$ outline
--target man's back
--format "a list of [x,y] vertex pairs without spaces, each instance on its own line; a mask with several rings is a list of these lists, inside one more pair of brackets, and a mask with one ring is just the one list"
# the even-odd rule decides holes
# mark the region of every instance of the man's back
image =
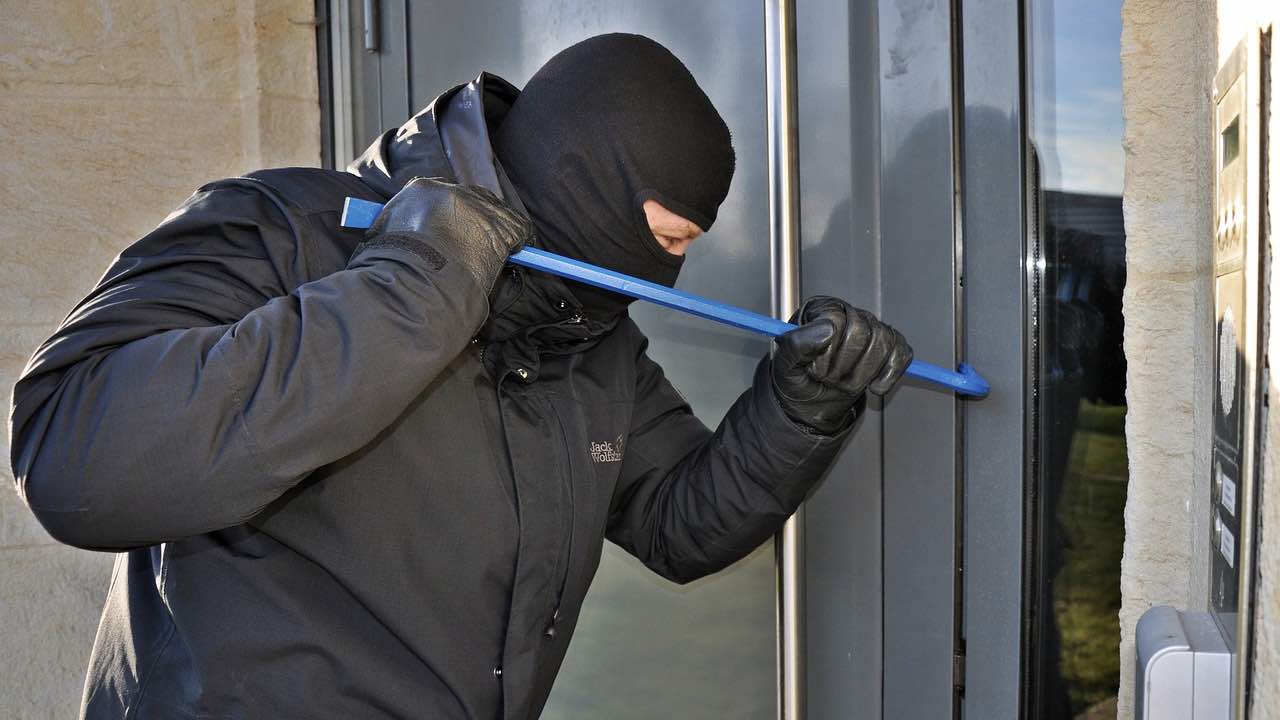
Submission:
[[[170,717],[179,709],[222,717],[497,717],[503,705],[501,667],[521,529],[506,450],[507,436],[518,446],[523,467],[539,470],[546,497],[528,491],[521,498],[525,532],[538,533],[525,552],[545,554],[547,566],[566,563],[555,555],[564,533],[578,535],[579,556],[599,549],[618,463],[590,463],[588,427],[612,427],[607,438],[626,433],[627,376],[618,360],[627,357],[621,333],[590,351],[615,355],[606,362],[618,387],[594,387],[595,397],[582,397],[586,384],[544,378],[505,400],[548,419],[539,429],[561,437],[522,438],[523,423],[505,420],[490,373],[480,361],[480,343],[456,357],[387,429],[353,455],[319,469],[242,525],[131,552],[120,561],[90,672],[87,715],[110,718],[137,702],[136,717]],[[349,254],[353,239],[321,218],[297,243],[295,267],[307,268],[312,276],[291,277],[289,268],[277,267],[286,285],[299,285],[343,269],[329,259]],[[561,571],[568,606],[576,609],[599,559],[582,556]],[[316,386],[293,411],[300,417],[327,412],[324,386]],[[549,653],[557,666],[572,628],[564,627],[563,639],[547,638],[536,654]],[[270,458],[271,440],[244,428],[259,457]],[[262,176],[273,185],[299,171],[286,171]],[[536,607],[534,622],[550,622],[550,607]],[[565,513],[561,493],[573,492],[574,514]],[[119,673],[138,672],[137,680],[121,684]],[[588,408],[606,408],[605,416],[585,417]],[[579,395],[567,404],[550,398]],[[572,625],[574,612],[556,621]],[[282,247],[268,254],[290,257]],[[567,457],[570,446],[583,457]],[[573,489],[557,487],[569,478]]]
[[[200,487],[206,498],[189,522],[226,525],[229,500],[248,502],[243,524],[128,551],[119,561],[90,669],[85,708],[88,717],[169,717],[176,713],[270,717],[375,716],[495,717],[502,711],[505,643],[539,639],[511,654],[528,658],[509,699],[527,706],[536,676],[554,677],[598,558],[621,457],[593,460],[590,446],[628,435],[639,336],[632,325],[587,342],[556,333],[552,303],[524,292],[519,307],[522,317],[542,313],[553,326],[531,337],[507,338],[501,323],[490,323],[491,338],[447,359],[429,386],[359,451],[320,467],[262,508],[230,488]],[[59,334],[74,342],[49,345],[42,362],[56,367],[74,361],[61,350],[87,344],[101,323],[117,324],[112,310],[127,306],[132,328],[170,320],[168,288],[184,286],[183,303],[210,315],[228,293],[247,300],[232,279],[259,275],[258,292],[275,282],[278,295],[259,303],[290,302],[299,289],[343,271],[360,235],[335,227],[342,196],[361,193],[350,174],[290,168],[212,184],[120,259],[129,271],[108,278]],[[183,443],[163,427],[119,427],[128,417],[115,415],[113,433],[156,440],[128,462],[147,465],[150,452],[182,457],[186,471],[168,484],[189,489],[192,477],[249,488],[304,470],[306,456],[333,442],[310,435],[311,448],[281,455],[280,446],[296,443],[294,429],[248,423],[244,407],[282,403],[268,412],[288,425],[326,416],[336,429],[345,426],[339,394],[317,376],[341,383],[351,340],[320,325],[294,345],[269,349],[258,386],[241,388],[235,375],[205,379],[214,385],[230,384],[240,426],[227,433],[235,448]],[[63,540],[117,545],[156,540],[145,528],[96,524],[86,515],[68,523]],[[221,421],[217,408],[195,405],[189,417],[172,417],[175,428]],[[342,315],[353,298],[321,295],[309,311]],[[191,262],[194,256],[217,257],[219,267],[236,268],[198,292],[210,265]],[[444,299],[422,319],[426,333],[458,312]],[[223,238],[228,217],[240,233],[253,228],[261,247]],[[148,513],[174,523],[172,502],[157,492]],[[300,362],[308,364],[307,390],[285,395],[274,389],[296,381]],[[139,366],[139,380],[162,391],[177,384]],[[442,299],[463,294],[435,275]],[[394,352],[371,335],[369,352]],[[212,328],[244,317],[206,317]],[[530,590],[512,594],[517,570]],[[138,473],[155,484],[156,471],[142,466]],[[528,624],[508,639],[509,622]],[[81,414],[75,423],[90,433],[89,418]],[[605,373],[580,372],[582,366],[609,368]]]

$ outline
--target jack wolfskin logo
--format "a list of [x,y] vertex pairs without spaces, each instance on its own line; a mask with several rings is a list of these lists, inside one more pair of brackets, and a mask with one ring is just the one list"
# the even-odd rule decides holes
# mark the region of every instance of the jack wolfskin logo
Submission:
[[622,461],[624,445],[623,437],[619,435],[612,441],[590,442],[590,454],[594,463],[613,463]]

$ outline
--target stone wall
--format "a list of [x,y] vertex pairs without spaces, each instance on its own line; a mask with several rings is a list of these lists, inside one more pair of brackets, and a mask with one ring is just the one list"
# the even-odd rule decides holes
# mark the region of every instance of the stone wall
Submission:
[[[1126,327],[1125,352],[1129,359],[1127,435],[1131,471],[1122,578],[1120,718],[1132,718],[1134,623],[1149,606],[1160,604],[1204,610],[1207,592],[1209,468],[1212,361],[1211,231],[1213,163],[1211,93],[1213,76],[1247,31],[1280,21],[1280,9],[1270,0],[1170,3],[1159,0],[1126,0],[1123,13],[1122,58],[1124,85],[1126,172],[1124,198],[1129,273],[1124,301]],[[1257,563],[1259,573],[1251,719],[1280,718],[1280,513],[1280,413],[1271,412],[1266,426],[1261,485],[1262,534]],[[1274,151],[1280,120],[1273,82],[1270,123],[1272,148],[1269,169],[1272,224],[1276,218],[1275,188],[1280,186],[1280,154]],[[1273,261],[1270,276],[1272,318],[1280,317],[1280,272]],[[1280,407],[1280,387],[1273,371],[1267,391],[1270,407]],[[1280,359],[1280,338],[1273,322],[1268,355]],[[1280,73],[1280,64],[1272,57],[1272,77]]]
[[[309,0],[214,0],[192,4],[161,0],[78,0],[61,2],[6,3],[0,31],[0,204],[0,305],[0,382],[5,400],[29,354],[92,285],[115,254],[152,227],[203,182],[265,166],[319,164],[319,116],[313,3]],[[74,717],[113,557],[59,546],[44,533],[17,499],[7,460],[0,467],[0,657],[7,658],[0,676],[0,718]]]
[[1169,3],[1164,0],[1128,0],[1123,4],[1121,50],[1125,136],[1124,216],[1127,239],[1127,278],[1123,301],[1125,325],[1124,351],[1128,361],[1126,434],[1130,475],[1125,516],[1126,533],[1121,573],[1121,656],[1119,717],[1132,717],[1134,666],[1134,628],[1143,611],[1156,604],[1203,610],[1207,593],[1209,472],[1212,395],[1208,382],[1212,374],[1213,300],[1211,293],[1211,162],[1188,162],[1188,158],[1212,157],[1210,99],[1214,52],[1214,9],[1208,2]]

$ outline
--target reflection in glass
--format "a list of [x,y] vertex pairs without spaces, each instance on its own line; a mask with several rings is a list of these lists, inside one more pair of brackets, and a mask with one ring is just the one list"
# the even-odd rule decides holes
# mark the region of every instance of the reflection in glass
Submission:
[[1033,576],[1032,715],[1039,718],[1114,718],[1119,678],[1120,567],[1128,473],[1124,431],[1125,367],[1121,302],[1125,278],[1125,240],[1122,209],[1123,164],[1119,50],[1121,0],[1031,0],[1029,17],[1030,109],[1041,275],[1039,289],[1038,476],[1035,480],[1037,542]]

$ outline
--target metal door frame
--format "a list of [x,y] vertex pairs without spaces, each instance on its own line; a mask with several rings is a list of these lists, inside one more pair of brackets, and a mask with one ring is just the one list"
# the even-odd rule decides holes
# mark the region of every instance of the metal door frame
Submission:
[[[902,388],[884,409],[872,408],[859,431],[875,442],[852,442],[816,497],[876,502],[875,492],[846,476],[879,470],[878,513],[860,509],[854,516],[879,530],[880,575],[871,579],[863,560],[831,561],[841,541],[868,537],[836,526],[849,518],[812,502],[804,529],[809,584],[829,573],[857,582],[860,570],[880,587],[878,607],[856,593],[843,595],[853,606],[841,607],[811,593],[803,609],[811,637],[805,655],[809,672],[805,687],[824,716],[838,711],[833,696],[873,717],[1015,717],[1023,714],[1025,498],[1029,448],[1030,358],[1037,265],[1027,255],[1022,6],[1017,0],[955,0],[930,6],[885,0],[877,4],[838,3],[847,14],[849,122],[865,133],[850,154],[867,165],[852,168],[852,208],[875,216],[850,226],[857,259],[875,270],[858,272],[851,300],[874,307],[888,321],[910,329],[921,356],[943,364],[963,357],[995,382],[991,396],[979,402],[959,402],[912,387]],[[923,302],[911,274],[950,280],[950,288]],[[805,18],[801,7],[801,44],[836,18]],[[837,71],[811,57],[799,64],[802,95],[809,73]],[[939,422],[931,448],[919,445],[921,420]],[[879,657],[858,657],[857,640],[879,638]],[[852,667],[879,672],[878,684],[841,675]],[[804,132],[800,152],[814,163],[824,162],[820,152],[806,154],[803,143],[816,133]],[[901,231],[933,231],[902,246]],[[816,629],[837,627],[845,636],[833,641]],[[848,554],[867,555],[866,549],[845,544]],[[856,614],[853,628],[841,614]]]
[[1035,447],[1032,417],[1036,289],[1040,267],[1034,256],[1026,215],[1027,201],[1023,7],[1019,0],[965,0],[959,23],[959,55],[963,60],[961,130],[965,263],[964,356],[990,378],[998,378],[991,395],[980,403],[964,403],[964,498],[963,569],[964,706],[968,717],[1020,717],[1025,715],[1026,623],[1025,591],[1027,575],[1024,565],[1031,526],[1024,507],[1033,476],[1029,472]]
[[[765,27],[766,87],[770,229],[770,281],[771,311],[775,318],[787,320],[800,305],[800,174],[795,0],[764,0]],[[805,704],[804,545],[804,509],[802,505],[786,522],[775,538],[776,570],[778,703],[777,715],[780,720],[799,720],[806,716]]]

